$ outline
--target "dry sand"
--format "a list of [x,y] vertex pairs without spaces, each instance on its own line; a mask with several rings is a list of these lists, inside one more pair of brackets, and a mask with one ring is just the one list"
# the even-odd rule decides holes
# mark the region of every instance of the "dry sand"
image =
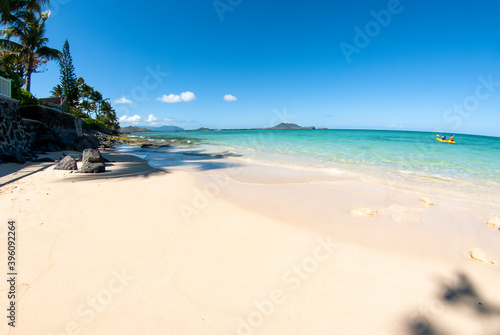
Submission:
[[[53,170],[51,164],[43,163],[19,169],[17,164],[0,165],[1,264],[7,278],[6,232],[8,219],[16,219],[18,229],[17,319],[15,328],[8,327],[5,315],[0,326],[0,334],[363,334],[497,334],[500,327],[500,242],[500,234],[486,225],[492,214],[446,204],[435,194],[414,194],[387,187],[333,177],[313,176],[300,171],[252,165],[235,160],[229,168],[203,170],[199,168],[160,170],[151,168],[140,158],[107,153],[105,157],[113,161],[105,174],[85,175]],[[6,316],[8,284],[3,279],[0,287],[2,309]]]

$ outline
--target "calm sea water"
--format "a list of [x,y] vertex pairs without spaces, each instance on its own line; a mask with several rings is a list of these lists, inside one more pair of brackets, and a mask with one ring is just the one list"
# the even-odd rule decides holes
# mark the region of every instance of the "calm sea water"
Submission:
[[289,165],[305,166],[345,171],[386,172],[433,177],[444,179],[457,179],[488,183],[500,183],[500,138],[470,135],[455,135],[456,144],[437,142],[435,133],[420,132],[362,130],[239,130],[235,131],[214,131],[198,132],[141,134],[146,137],[169,140],[181,137],[192,139],[194,144],[207,145],[218,148],[222,151],[230,151],[252,157],[252,159]]

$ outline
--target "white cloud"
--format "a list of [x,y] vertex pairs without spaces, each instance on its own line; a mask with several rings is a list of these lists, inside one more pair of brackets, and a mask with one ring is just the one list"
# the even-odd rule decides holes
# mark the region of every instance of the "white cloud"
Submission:
[[196,99],[196,97],[194,93],[189,91],[185,92],[184,92],[180,95],[182,100],[186,102],[189,102]]
[[179,95],[170,94],[168,95],[164,95],[156,99],[160,101],[167,103],[176,103],[184,101],[185,102],[189,102],[195,99],[196,99],[196,97],[194,93],[189,91],[185,91],[187,92],[184,92]]
[[171,95],[164,95],[161,97],[157,98],[158,101],[161,101],[167,103],[175,103],[183,101],[179,95],[169,94]]
[[132,104],[133,102],[133,101],[126,98],[126,97],[122,97],[120,98],[116,100],[115,99],[115,103],[120,104]]
[[228,95],[224,95],[224,101],[228,102],[232,102],[237,101],[237,98],[234,96],[230,94],[226,94]]
[[140,122],[142,118],[138,115],[133,115],[135,116],[123,116],[119,118],[119,122],[130,123],[136,123]]
[[156,117],[152,114],[151,114],[147,117],[149,118],[145,121],[153,123],[154,122],[158,121],[158,118]]
[[152,114],[148,114],[150,115],[148,117],[143,119],[142,117],[138,115],[130,116],[123,116],[119,118],[119,122],[122,123],[130,123],[136,125],[151,125],[166,124],[168,125],[172,120],[170,119],[165,119],[161,120],[156,117]]

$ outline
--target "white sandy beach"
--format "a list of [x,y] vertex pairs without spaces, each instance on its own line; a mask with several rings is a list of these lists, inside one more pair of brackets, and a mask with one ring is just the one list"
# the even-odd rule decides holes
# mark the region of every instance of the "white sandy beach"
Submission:
[[[313,176],[298,170],[256,165],[234,159],[237,166],[212,170],[194,168],[158,170],[136,157],[107,152],[103,155],[112,161],[104,174],[85,175],[53,170],[53,164],[43,163],[25,168],[30,171],[49,166],[26,176],[13,164],[0,165],[0,214],[2,245],[6,245],[7,222],[13,218],[18,224],[18,314],[15,328],[8,327],[5,319],[0,325],[1,334],[377,334],[475,334],[494,335],[500,328],[500,231],[494,224],[486,225],[495,214],[458,206],[432,193],[421,194],[339,177]],[[0,288],[4,313],[7,306],[7,284],[4,279]],[[6,248],[2,246],[2,268],[6,268]],[[421,197],[431,198],[433,205],[425,204]]]

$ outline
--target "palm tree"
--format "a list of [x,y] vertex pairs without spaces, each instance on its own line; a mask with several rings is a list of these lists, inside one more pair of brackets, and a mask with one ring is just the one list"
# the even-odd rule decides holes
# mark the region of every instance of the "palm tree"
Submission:
[[117,130],[119,126],[118,121],[115,110],[113,109],[111,105],[107,100],[110,100],[108,99],[104,99],[101,105],[101,120],[104,121],[105,125],[110,128]]
[[108,98],[105,99],[103,98],[98,102],[99,106],[99,112],[98,119],[101,119],[106,117],[107,113],[112,110],[111,106],[109,102],[110,99]]
[[82,88],[85,83],[84,79],[82,77],[78,77],[76,81],[77,99],[77,105],[81,103],[82,101]]
[[[0,47],[18,55],[21,62],[25,64],[26,89],[29,93],[31,86],[31,75],[34,71],[34,65],[36,57],[52,60],[59,60],[61,56],[61,52],[55,49],[47,47],[48,38],[44,37],[46,30],[45,24],[50,15],[49,11],[41,13],[30,11],[22,11],[11,16],[10,26],[0,31],[5,37],[5,39],[0,39]],[[17,38],[19,42],[11,41],[11,37]]]
[[38,11],[36,12],[41,13],[42,8],[49,3],[49,0],[0,0],[0,21],[3,23],[7,23],[11,20],[12,16],[11,15],[23,10]]
[[109,102],[105,100],[110,100],[108,99],[104,100],[103,100],[100,107],[100,120],[105,121],[103,122],[107,123],[112,119],[112,115],[114,111],[114,110]]
[[87,100],[84,100],[80,103],[80,107],[86,112],[87,116],[88,114],[93,108],[92,104]]
[[91,96],[94,90],[92,86],[90,86],[84,82],[80,85],[80,95],[82,98],[86,98],[87,101],[90,96]]
[[83,78],[84,77],[78,77],[76,81],[76,84],[79,89],[81,88],[81,87],[85,82]]
[[99,120],[100,118],[100,113],[101,105],[103,101],[103,97],[101,93],[99,91],[95,90],[94,89],[90,96],[90,98],[94,107],[95,118]]
[[61,86],[61,85],[58,84],[57,86],[53,87],[53,88],[50,92],[53,97],[61,97],[63,94],[63,90]]
[[82,79],[81,77],[77,79],[77,86],[79,89],[79,94],[80,106],[88,113],[92,107],[91,103],[89,100],[89,98],[92,94],[94,90],[92,86],[90,86],[84,82],[83,77]]

